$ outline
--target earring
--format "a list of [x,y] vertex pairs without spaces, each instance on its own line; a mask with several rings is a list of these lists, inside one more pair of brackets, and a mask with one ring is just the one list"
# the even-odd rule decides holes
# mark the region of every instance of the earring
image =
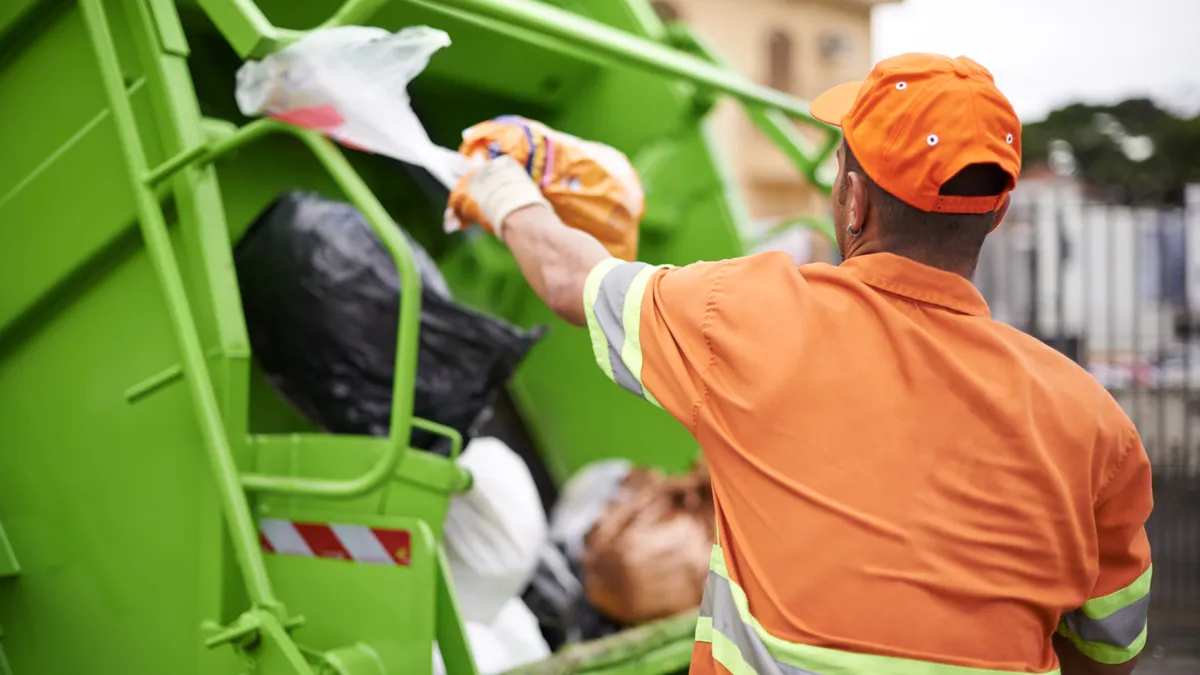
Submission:
[[853,229],[852,223],[846,226],[846,233],[853,238],[856,238],[862,234],[862,227],[857,230]]

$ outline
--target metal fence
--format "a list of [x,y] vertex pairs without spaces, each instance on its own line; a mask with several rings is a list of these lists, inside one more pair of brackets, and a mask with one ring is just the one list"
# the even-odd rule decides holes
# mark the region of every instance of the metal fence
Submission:
[[1190,191],[1187,208],[1132,208],[1090,199],[1081,186],[1065,180],[1045,180],[1019,186],[1007,221],[987,242],[975,280],[997,317],[1043,340],[1079,362],[1107,387],[1136,424],[1154,468],[1155,509],[1147,528],[1154,556],[1151,643],[1162,651],[1200,653],[1200,311],[1200,189]]

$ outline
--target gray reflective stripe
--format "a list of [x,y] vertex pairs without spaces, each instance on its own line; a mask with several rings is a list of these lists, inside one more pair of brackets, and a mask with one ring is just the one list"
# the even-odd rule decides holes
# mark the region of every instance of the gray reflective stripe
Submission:
[[1082,610],[1073,611],[1064,617],[1067,627],[1078,636],[1087,642],[1107,644],[1124,649],[1132,645],[1140,636],[1147,622],[1149,594],[1104,618],[1097,619],[1088,617]]
[[741,620],[734,599],[729,581],[713,571],[708,571],[701,608],[701,617],[712,616],[713,631],[724,637],[739,650],[743,661],[758,675],[816,675],[812,672],[779,661],[773,658],[752,627]]
[[707,574],[706,582],[699,611],[699,617],[704,618],[713,618],[712,604],[715,592],[712,590],[713,582],[711,581],[714,576],[720,577],[710,570]]
[[631,372],[628,366],[622,358],[621,353],[625,340],[625,331],[623,320],[626,297],[636,276],[651,265],[639,262],[620,263],[606,273],[601,281],[599,292],[592,309],[596,320],[603,333],[608,349],[608,355],[614,381],[627,390],[639,396],[645,396],[637,374]]
[[[734,675],[851,675],[1018,675],[1014,672],[959,666],[934,662],[856,653],[786,642],[766,632],[751,616],[744,593],[724,576],[725,568],[718,549],[711,558],[713,567],[707,575],[700,615],[697,624],[697,641],[712,643],[713,659]],[[1043,675],[1062,675],[1057,668]]]

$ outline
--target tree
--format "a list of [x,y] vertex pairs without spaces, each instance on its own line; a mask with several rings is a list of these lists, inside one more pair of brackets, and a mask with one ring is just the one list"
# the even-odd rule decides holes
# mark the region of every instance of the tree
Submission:
[[1112,106],[1073,104],[1052,112],[1044,121],[1024,125],[1022,142],[1025,169],[1044,166],[1048,160],[1052,144],[1056,139],[1068,143],[1074,156],[1078,177],[1114,201],[1132,204],[1182,204],[1183,188],[1188,182],[1200,182],[1200,117],[1180,118],[1160,108],[1152,100],[1140,98],[1127,100]]

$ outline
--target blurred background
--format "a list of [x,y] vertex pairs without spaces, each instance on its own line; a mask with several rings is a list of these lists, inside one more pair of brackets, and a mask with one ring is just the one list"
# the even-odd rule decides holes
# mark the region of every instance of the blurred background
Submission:
[[[1155,469],[1156,509],[1149,528],[1155,559],[1151,644],[1140,672],[1200,672],[1200,551],[1200,67],[1200,2],[1193,0],[725,0],[662,0],[652,3],[662,19],[689,24],[727,62],[763,83],[808,100],[836,83],[862,78],[877,60],[912,50],[970,56],[990,69],[1024,121],[1024,168],[1008,221],[988,240],[975,281],[997,317],[1047,342],[1091,371],[1118,399],[1137,426]],[[737,173],[756,229],[764,232],[797,211],[828,218],[828,198],[809,185],[732,104],[718,111],[714,125]],[[791,229],[765,239],[763,247],[787,250],[797,262],[836,261],[837,252],[825,237],[803,229]]]

